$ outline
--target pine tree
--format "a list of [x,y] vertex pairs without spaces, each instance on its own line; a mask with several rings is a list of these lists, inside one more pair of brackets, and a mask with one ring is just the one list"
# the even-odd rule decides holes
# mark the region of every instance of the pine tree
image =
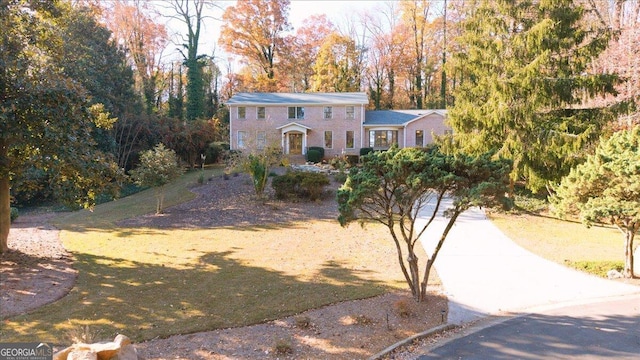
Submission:
[[454,93],[455,103],[449,113],[449,119],[461,147],[470,152],[498,151],[498,155],[513,159],[514,169],[511,175],[512,180],[524,179],[531,190],[538,190],[547,185],[549,181],[557,181],[582,159],[584,149],[598,139],[607,123],[615,117],[613,109],[583,106],[584,100],[597,95],[612,93],[616,77],[609,74],[588,74],[588,65],[607,46],[611,33],[606,29],[588,28],[582,20],[585,10],[570,0],[510,1],[503,0],[493,1],[484,0],[480,3],[467,4],[468,15],[459,41],[465,50],[454,56],[452,73],[462,74],[462,81]]

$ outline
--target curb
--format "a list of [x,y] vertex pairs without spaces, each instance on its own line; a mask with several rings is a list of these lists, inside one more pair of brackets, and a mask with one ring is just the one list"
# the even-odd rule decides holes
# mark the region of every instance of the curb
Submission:
[[445,324],[425,331],[414,335],[398,342],[386,348],[380,352],[368,358],[368,360],[376,360],[390,353],[399,347],[404,346],[410,343],[415,340],[423,338],[439,333],[449,330],[457,328],[459,326],[450,324]]

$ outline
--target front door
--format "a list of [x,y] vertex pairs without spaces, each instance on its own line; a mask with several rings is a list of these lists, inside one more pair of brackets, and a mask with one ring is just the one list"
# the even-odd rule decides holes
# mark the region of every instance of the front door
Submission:
[[300,133],[289,133],[289,154],[295,155],[299,155],[302,154],[302,134]]

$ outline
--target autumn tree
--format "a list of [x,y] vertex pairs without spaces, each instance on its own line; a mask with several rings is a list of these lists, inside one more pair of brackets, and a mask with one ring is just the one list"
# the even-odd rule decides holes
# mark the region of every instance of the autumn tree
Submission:
[[495,149],[499,155],[513,160],[512,181],[524,179],[529,188],[536,191],[554,181],[558,180],[583,158],[582,150],[598,138],[603,128],[615,115],[610,107],[584,107],[584,99],[600,94],[612,93],[616,77],[610,74],[590,73],[588,65],[606,46],[611,33],[606,28],[588,29],[583,26],[584,9],[569,0],[534,2],[523,1],[483,1],[468,14],[464,24],[464,33],[458,41],[465,46],[465,51],[456,54],[453,63],[455,71],[463,72],[464,80],[455,91],[455,105],[449,109],[448,117],[461,147],[471,152],[479,153]]
[[106,13],[106,24],[111,31],[114,42],[124,48],[129,64],[134,68],[136,88],[144,100],[146,113],[149,115],[157,111],[159,104],[159,92],[157,88],[159,84],[161,73],[161,57],[169,39],[165,26],[153,20],[154,10],[149,7],[149,3],[138,0],[131,2],[123,0],[115,0],[111,8]]
[[46,172],[49,183],[56,198],[71,206],[92,206],[98,194],[115,188],[114,180],[118,175],[117,167],[111,157],[98,149],[92,134],[98,129],[106,129],[112,125],[114,119],[106,114],[101,104],[90,104],[89,95],[78,79],[70,78],[61,67],[64,42],[69,38],[57,24],[70,8],[56,2],[29,1],[23,0],[6,3],[0,7],[0,56],[0,253],[8,250],[7,241],[10,228],[10,191],[13,181],[28,165]]
[[627,278],[632,278],[640,275],[634,273],[634,236],[640,232],[640,125],[632,129],[617,132],[599,144],[594,154],[587,157],[586,161],[573,169],[561,182],[551,200],[557,215],[564,216],[578,213],[585,224],[589,226],[593,224],[611,224],[615,226],[622,232],[624,239],[624,255],[625,261],[623,276]]
[[319,51],[314,68],[314,74],[312,78],[312,91],[325,92],[349,92],[360,91],[360,78],[359,55],[354,40],[346,36],[334,32],[325,39]]
[[278,58],[283,47],[284,32],[290,29],[288,18],[290,0],[238,0],[235,5],[227,7],[223,15],[223,22],[219,42],[226,52],[239,56],[241,61],[250,67],[259,71],[255,79],[258,83],[258,89],[262,91],[275,91],[279,80],[276,79]]
[[[424,300],[430,271],[450,231],[460,214],[472,206],[486,206],[505,202],[504,196],[508,181],[510,162],[503,160],[491,160],[491,154],[474,157],[462,154],[454,156],[443,154],[436,145],[425,148],[392,148],[387,151],[373,152],[363,157],[362,166],[352,168],[344,185],[338,190],[339,222],[343,227],[358,219],[363,225],[371,221],[382,224],[387,228],[393,240],[401,270],[415,300],[419,302]],[[422,277],[420,273],[419,261],[414,248],[424,233],[442,209],[448,220],[435,248],[428,256]],[[417,221],[419,217],[426,217],[424,224]],[[447,199],[451,199],[451,206],[447,205]]]
[[304,20],[301,27],[297,29],[295,34],[286,37],[284,43],[286,49],[282,54],[280,64],[281,74],[289,91],[294,92],[304,92],[311,89],[311,79],[314,73],[314,66],[321,46],[323,42],[330,34],[336,30],[334,24],[328,19],[326,15],[314,15]]

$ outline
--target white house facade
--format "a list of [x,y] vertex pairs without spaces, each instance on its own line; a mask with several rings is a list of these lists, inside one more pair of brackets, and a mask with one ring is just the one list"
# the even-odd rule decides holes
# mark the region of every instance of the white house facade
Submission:
[[365,110],[369,100],[365,92],[354,92],[350,93],[238,93],[228,100],[230,115],[230,147],[235,151],[254,144],[259,148],[269,143],[279,142],[285,154],[304,155],[309,147],[324,147],[326,159],[341,154],[358,155],[361,148],[387,149],[394,143],[401,147],[423,146],[433,142],[433,135],[443,135],[452,130],[445,123],[446,110],[391,110],[369,111]]

